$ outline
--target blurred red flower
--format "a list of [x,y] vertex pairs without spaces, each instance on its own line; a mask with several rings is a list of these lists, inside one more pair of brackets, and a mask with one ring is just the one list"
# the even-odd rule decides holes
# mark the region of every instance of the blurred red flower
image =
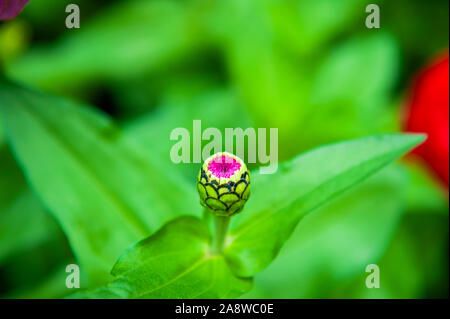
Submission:
[[439,178],[448,188],[449,184],[449,56],[448,51],[435,59],[426,67],[420,72],[413,84],[406,108],[405,131],[425,133],[429,136],[426,142],[412,152],[422,158],[436,174]]
[[29,1],[30,0],[0,0],[0,20],[6,20],[14,18],[20,13],[23,8]]

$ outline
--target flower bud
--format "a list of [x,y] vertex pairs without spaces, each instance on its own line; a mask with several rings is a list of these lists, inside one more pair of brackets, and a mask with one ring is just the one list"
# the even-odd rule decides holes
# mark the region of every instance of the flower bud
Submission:
[[250,174],[245,164],[241,159],[234,155],[226,152],[222,152],[213,155],[206,160],[202,166],[197,181],[197,189],[200,196],[200,203],[216,215],[221,216],[231,216],[240,212],[250,195]]

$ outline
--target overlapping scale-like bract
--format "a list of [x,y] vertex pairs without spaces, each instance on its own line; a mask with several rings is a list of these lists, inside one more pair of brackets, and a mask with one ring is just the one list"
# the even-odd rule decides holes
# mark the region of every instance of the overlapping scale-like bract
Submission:
[[205,207],[218,216],[231,216],[240,212],[244,206],[250,195],[250,174],[244,162],[237,157],[228,153],[224,152],[215,154],[206,160],[199,173],[197,181],[197,189],[200,196],[200,203]]

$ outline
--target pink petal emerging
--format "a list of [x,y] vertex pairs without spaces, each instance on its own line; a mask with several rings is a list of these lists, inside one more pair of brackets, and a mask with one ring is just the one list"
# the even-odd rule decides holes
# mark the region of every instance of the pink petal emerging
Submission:
[[216,158],[212,161],[209,164],[208,169],[212,174],[218,178],[228,178],[241,168],[241,164],[233,158],[223,155],[220,157]]
[[25,5],[30,1],[28,0],[0,0],[0,20],[6,20],[15,18],[21,11]]

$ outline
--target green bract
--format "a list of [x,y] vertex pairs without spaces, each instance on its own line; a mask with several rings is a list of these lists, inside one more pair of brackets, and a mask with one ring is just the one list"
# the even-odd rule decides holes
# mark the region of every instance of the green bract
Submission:
[[244,162],[236,156],[226,152],[222,152],[213,155],[206,160],[199,173],[197,181],[197,189],[200,196],[200,201],[201,205],[208,209],[216,215],[221,216],[231,216],[240,212],[244,206],[250,195],[250,174]]

